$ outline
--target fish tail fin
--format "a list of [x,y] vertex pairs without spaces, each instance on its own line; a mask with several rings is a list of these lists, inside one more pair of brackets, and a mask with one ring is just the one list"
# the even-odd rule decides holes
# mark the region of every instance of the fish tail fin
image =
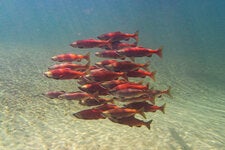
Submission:
[[88,70],[90,66],[90,61],[89,60],[85,66]]
[[142,117],[146,119],[146,116],[144,112],[144,107],[142,107],[142,108],[138,110],[138,113],[142,116],[144,116]]
[[163,93],[167,94],[169,97],[173,98],[173,96],[171,94],[171,86],[169,86],[167,90],[163,91]]
[[155,50],[158,51],[156,53],[161,59],[162,57],[162,51],[163,47],[161,47]]
[[146,126],[150,131],[151,124],[153,120],[148,120],[150,121],[147,121],[145,125],[146,125]]
[[155,77],[156,71],[152,72],[149,74],[149,76],[153,81],[155,81]]
[[128,81],[128,77],[126,72],[123,72],[121,76],[127,81]]
[[133,43],[135,45],[133,46],[137,46],[138,42],[137,41]]
[[164,115],[165,113],[165,109],[166,103],[165,103],[161,106],[160,107],[160,112],[161,110]]
[[84,59],[86,59],[89,63],[90,61],[90,52],[89,52],[84,55]]
[[149,84],[150,86],[149,81],[146,85],[147,89],[149,89]]
[[136,41],[137,44],[139,40],[139,30],[137,30],[134,34],[134,38]]
[[113,49],[112,46],[113,42],[112,39],[110,39],[105,42],[107,42],[106,46],[111,49]]
[[151,61],[147,61],[143,66],[142,68],[147,71],[149,71],[148,66],[149,68],[150,62]]

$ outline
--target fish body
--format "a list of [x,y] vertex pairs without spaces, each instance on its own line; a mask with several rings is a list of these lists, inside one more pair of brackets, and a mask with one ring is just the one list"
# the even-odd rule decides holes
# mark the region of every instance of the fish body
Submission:
[[108,94],[108,90],[105,88],[99,85],[101,84],[97,82],[93,82],[95,83],[86,84],[79,87],[78,88],[83,91],[91,94],[98,93],[100,95],[107,95]]
[[115,90],[112,91],[111,89],[109,92],[110,94],[116,97],[124,98],[128,98],[137,97],[148,94],[148,91],[144,90],[137,89],[133,89],[129,88],[130,89]]
[[98,110],[105,111],[111,109],[120,108],[118,106],[114,104],[110,104],[106,103],[107,104],[103,104],[99,106],[95,107],[95,109],[100,109]]
[[95,48],[100,47],[107,46],[111,48],[111,41],[109,40],[107,41],[103,40],[99,40],[91,38],[91,39],[78,40],[70,44],[70,46],[74,47],[75,48]]
[[77,61],[79,62],[83,59],[87,59],[85,60],[90,61],[90,53],[85,54],[87,55],[81,55],[72,53],[68,53],[66,54],[62,54],[54,56],[51,58],[53,61],[64,62],[68,62]]
[[44,74],[46,77],[60,80],[73,79],[77,79],[82,76],[86,74],[87,73],[83,72],[72,70],[68,68],[63,68],[65,69],[58,69],[50,70],[44,73]]
[[94,106],[108,103],[109,102],[113,102],[113,100],[109,100],[102,98],[90,98],[82,100],[79,102],[79,104],[87,106]]
[[142,68],[146,70],[148,70],[149,62],[148,62],[144,64],[140,64],[134,63],[130,61],[120,61],[118,62],[114,62],[110,64],[103,66],[107,69],[111,71],[120,72],[125,72],[137,70],[137,69]]
[[133,57],[150,57],[154,54],[159,55],[157,56],[162,57],[162,48],[155,49],[155,50],[147,48],[141,47],[127,47],[129,48],[120,49],[122,50],[117,50],[117,52],[120,56]]
[[125,105],[126,108],[139,109],[143,108],[144,110],[144,112],[156,112],[158,110],[163,111],[161,112],[165,113],[164,109],[165,109],[166,104],[161,105],[163,106],[159,106],[151,104],[150,104],[147,102],[134,102],[136,103],[132,103]]
[[136,77],[145,78],[147,76],[151,78],[151,80],[152,78],[154,82],[155,80],[155,76],[156,72],[152,72],[143,70],[141,69],[137,69],[139,70],[135,70],[127,72],[127,76],[130,77]]
[[74,113],[73,116],[77,117],[75,118],[90,120],[99,119],[103,119],[107,118],[102,115],[102,111],[98,109],[86,109],[88,110],[84,110]]
[[135,126],[137,127],[146,126],[150,131],[150,126],[153,120],[148,120],[150,121],[145,122],[134,117],[135,116],[132,116],[128,117],[119,119],[113,118],[109,118],[111,121],[117,123],[127,125],[131,127]]
[[108,110],[102,112],[103,116],[110,118],[116,118],[118,119],[132,116],[138,113],[142,115],[144,117],[146,116],[144,115],[142,110],[131,109],[127,108],[117,108]]
[[99,67],[103,67],[103,69],[105,65],[109,65],[109,64],[117,62],[116,60],[112,59],[108,59],[98,62],[95,63],[95,66]]
[[65,91],[49,91],[51,92],[43,93],[44,97],[45,96],[52,99],[57,98],[59,98],[57,97],[65,93]]
[[95,56],[103,58],[116,59],[123,59],[121,60],[125,59],[125,56],[122,56],[118,54],[116,50],[109,50],[111,51],[106,50],[105,51],[97,52],[96,51]]
[[107,89],[111,89],[117,86],[118,85],[129,82],[123,79],[119,79],[121,80],[113,80],[102,82],[101,85],[102,86]]
[[86,119],[90,120],[95,119],[105,119],[105,116],[102,115],[102,112],[107,110],[112,109],[118,108],[118,106],[113,104],[109,104],[105,103],[107,104],[103,104],[99,106],[95,107],[91,109],[83,110],[73,114],[76,117],[80,119]]
[[78,91],[76,92],[70,92],[62,94],[58,97],[59,99],[74,100],[83,100],[91,98],[95,98],[95,96],[91,94],[89,94],[85,92]]
[[130,83],[131,82],[126,82],[128,83],[125,83],[118,85],[110,90],[110,91],[114,91],[126,89],[135,89],[144,90],[148,90],[149,89],[149,85],[148,83],[145,87],[145,85]]
[[118,41],[114,41],[113,43],[112,41],[112,48],[106,47],[108,46],[100,47],[107,50],[117,50],[128,47],[136,47],[137,46],[137,42],[131,43],[122,42]]
[[136,97],[120,98],[120,97],[115,98],[117,97],[114,97],[114,101],[115,100],[123,102],[126,102],[130,104],[131,103],[135,103],[140,102],[149,101],[153,104],[155,104],[155,97],[152,97],[147,94],[146,94]]
[[84,77],[88,78],[87,79],[98,82],[108,81],[116,79],[120,77],[123,77],[126,81],[127,79],[126,73],[122,72],[114,72],[105,70],[101,70],[99,71],[92,72]]
[[61,64],[56,64],[48,68],[49,70],[58,69],[68,68],[72,70],[78,70],[76,71],[87,70],[89,67],[90,63],[88,63],[85,65],[70,63],[63,63]]
[[98,36],[97,38],[103,40],[107,40],[111,39],[109,40],[114,41],[126,40],[126,41],[130,39],[131,38],[135,39],[137,43],[138,41],[138,34],[139,32],[137,31],[133,34],[127,33],[123,33],[119,31],[115,31],[117,32],[111,32],[103,34]]

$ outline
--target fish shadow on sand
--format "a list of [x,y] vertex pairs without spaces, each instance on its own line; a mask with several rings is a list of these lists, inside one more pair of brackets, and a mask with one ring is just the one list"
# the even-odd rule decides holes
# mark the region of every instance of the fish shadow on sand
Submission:
[[[177,143],[181,146],[182,150],[191,150],[191,149],[186,143],[182,137],[180,136],[179,135],[175,129],[173,128],[169,128],[171,135]],[[170,147],[173,148],[175,147]]]

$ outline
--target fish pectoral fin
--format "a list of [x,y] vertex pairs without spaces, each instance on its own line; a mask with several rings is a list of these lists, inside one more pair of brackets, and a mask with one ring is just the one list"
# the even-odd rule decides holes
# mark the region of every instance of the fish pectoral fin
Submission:
[[144,107],[142,107],[142,108],[138,110],[138,113],[142,116],[144,116],[142,117],[146,119],[146,116],[144,112]]

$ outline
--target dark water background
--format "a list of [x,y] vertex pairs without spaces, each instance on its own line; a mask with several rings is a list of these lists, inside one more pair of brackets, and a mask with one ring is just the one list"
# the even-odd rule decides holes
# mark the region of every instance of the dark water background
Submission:
[[[166,149],[200,149],[204,148],[215,149],[222,149],[225,144],[225,120],[225,63],[224,59],[225,55],[225,1],[221,0],[191,0],[187,1],[175,0],[166,1],[162,0],[155,1],[151,0],[62,0],[34,1],[20,0],[10,0],[12,1],[0,0],[0,47],[1,57],[0,61],[1,87],[1,124],[2,136],[0,146],[4,149],[10,149],[13,147],[16,149],[27,148],[27,144],[20,144],[27,140],[23,136],[33,136],[37,132],[28,125],[27,129],[29,133],[17,132],[20,128],[16,125],[15,114],[30,115],[22,109],[32,108],[32,114],[41,116],[42,109],[36,109],[35,105],[43,108],[48,101],[42,97],[35,101],[33,101],[38,94],[49,89],[60,88],[60,86],[42,77],[42,73],[50,63],[49,57],[61,53],[74,51],[78,53],[87,53],[80,50],[69,47],[70,43],[75,40],[95,37],[100,34],[112,31],[119,31],[132,33],[139,29],[140,36],[140,40],[139,44],[146,47],[157,48],[164,45],[162,61],[154,56],[151,67],[158,72],[157,77],[157,84],[164,88],[170,85],[173,87],[172,94],[174,95],[174,99],[168,101],[167,115],[160,119],[162,114],[155,117],[155,129],[153,126],[152,137],[158,142],[165,139],[164,145],[154,144],[152,149],[157,148]],[[53,137],[43,136],[41,141],[44,143],[42,149],[61,149],[56,147],[63,144],[55,142]],[[116,134],[131,132],[131,135],[136,136],[146,131],[145,129],[136,131],[131,131],[127,128]],[[67,145],[67,149],[72,149],[77,146],[71,146],[71,143],[76,143],[70,137],[68,132],[64,137],[59,139],[70,139]],[[115,149],[119,149],[124,148],[120,144],[120,136],[114,135]],[[34,148],[41,149],[35,140],[31,140],[29,145]],[[85,149],[85,139],[84,142],[78,142],[78,148]],[[104,149],[110,148],[111,142],[104,142],[105,147],[97,147]],[[86,130],[81,129],[84,133],[78,131],[77,137],[84,135]],[[146,145],[139,144],[141,149],[151,149]],[[59,110],[63,110],[70,104],[62,104]],[[112,136],[113,132],[106,130],[106,135]],[[90,129],[98,131],[97,127],[93,125]],[[41,136],[44,128],[38,127]],[[125,147],[132,150],[132,144]],[[168,132],[168,135],[163,138],[164,132]],[[6,128],[11,131],[13,127],[15,132],[6,131]],[[151,144],[147,137],[144,141]],[[7,120],[7,114],[13,117]],[[56,144],[55,146],[50,144],[53,140]],[[172,142],[170,143],[165,138],[169,138]],[[17,141],[21,136],[22,142]],[[159,122],[164,124],[157,124],[157,117]],[[58,136],[53,133],[48,135]],[[15,104],[14,99],[18,99]],[[57,106],[58,101],[54,101]],[[53,122],[57,122],[57,117]],[[17,138],[13,138],[15,133]],[[7,143],[12,143],[8,147]],[[90,143],[90,148],[94,145]],[[25,117],[28,123],[29,119]]]

